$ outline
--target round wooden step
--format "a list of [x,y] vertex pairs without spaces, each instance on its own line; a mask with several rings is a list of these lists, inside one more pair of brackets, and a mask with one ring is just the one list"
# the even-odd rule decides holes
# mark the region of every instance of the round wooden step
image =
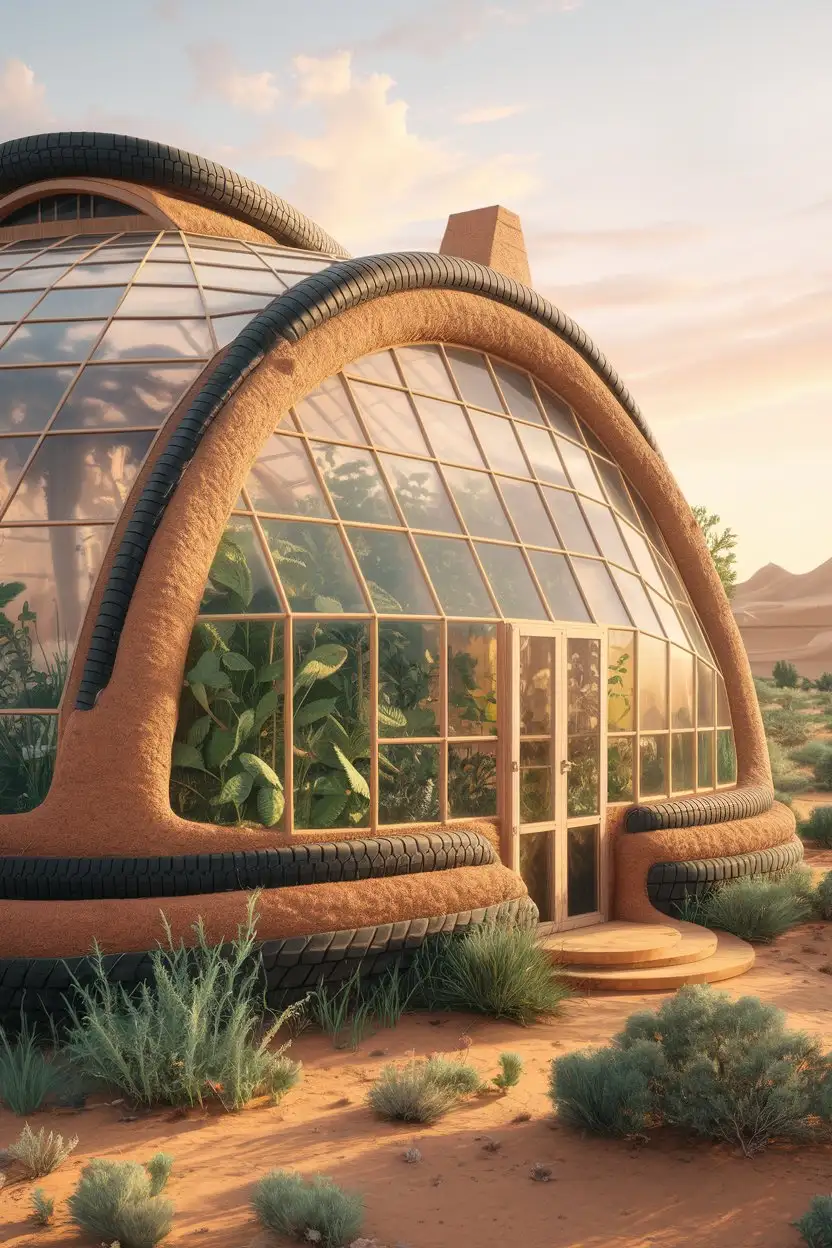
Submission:
[[553,961],[569,966],[577,964],[596,966],[633,965],[653,962],[657,958],[670,956],[681,940],[681,931],[676,923],[639,924],[620,921],[612,921],[591,926],[553,934],[543,938],[541,943],[551,954]]
[[672,991],[686,984],[716,983],[742,974],[754,964],[755,954],[751,945],[727,933],[709,934],[716,937],[716,950],[708,956],[677,965],[617,966],[573,966],[564,968],[563,976],[578,988],[620,992]]

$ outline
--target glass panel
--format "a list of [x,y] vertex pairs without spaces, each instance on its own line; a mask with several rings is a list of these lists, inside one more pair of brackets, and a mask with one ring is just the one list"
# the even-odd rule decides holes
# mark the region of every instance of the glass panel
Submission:
[[234,341],[249,324],[255,313],[247,313],[233,316],[225,316],[213,319],[213,326],[218,349],[222,349]]
[[640,764],[640,799],[666,795],[668,791],[667,760],[668,735],[648,736],[642,734],[639,738]]
[[0,528],[0,581],[7,587],[6,594],[16,587],[19,591],[7,600],[2,611],[11,624],[0,652],[0,706],[13,707],[57,708],[75,641],[111,534],[111,526]]
[[671,645],[670,652],[671,674],[671,729],[692,729],[694,725],[694,656]]
[[[633,564],[612,513],[607,507],[587,499],[583,504],[585,514],[603,555],[608,559],[628,569],[633,568]],[[648,617],[652,617],[648,603]]]
[[498,361],[491,361],[505,400],[512,415],[519,419],[543,424],[543,417],[536,401],[530,377],[525,373]]
[[436,615],[437,611],[406,533],[357,528],[350,526],[347,531],[376,609],[379,613],[406,613]]
[[609,648],[607,686],[608,716],[608,731],[613,732],[623,732],[635,730],[635,637],[633,633],[611,630],[609,634]]
[[49,436],[42,443],[25,475],[5,516],[6,520],[107,520],[117,518],[149,448],[153,435],[149,433],[108,433]]
[[62,322],[27,324],[20,327],[10,336],[0,350],[0,364],[22,363],[71,362],[80,362],[85,359],[104,326],[104,322],[71,322]]
[[282,613],[282,608],[259,541],[249,518],[232,517],[228,522],[211,567],[200,608],[203,614]]
[[519,710],[520,732],[522,736],[537,736],[551,734],[553,727],[552,704],[554,689],[555,655],[555,640],[549,637],[521,636],[519,640],[520,663],[519,668]]
[[345,372],[351,376],[358,376],[372,381],[381,382],[391,386],[398,387],[402,385],[391,351],[385,349],[363,357],[348,365]]
[[381,745],[378,752],[378,819],[380,824],[402,824],[438,821],[440,816],[439,797],[439,746],[419,744],[415,745]]
[[688,792],[695,788],[695,735],[692,731],[682,733],[673,733],[671,739],[671,773],[672,793]]
[[598,554],[597,549],[575,496],[567,491],[544,488],[544,494],[553,516],[563,544],[564,549],[582,554]]
[[567,758],[571,765],[567,777],[567,815],[571,817],[598,813],[600,804],[600,722],[601,700],[600,667],[600,643],[597,639],[568,637],[567,642]]
[[65,271],[65,266],[60,267],[42,268],[22,268],[10,274],[3,282],[2,287],[4,291],[13,289],[22,290],[44,290],[53,284]]
[[97,286],[104,284],[114,284],[123,286],[130,282],[136,272],[137,260],[131,263],[99,264],[88,263],[80,265],[66,273],[60,280],[58,287]]
[[494,625],[454,623],[448,625],[448,730],[450,736],[474,736],[497,735],[497,646],[496,631]]
[[572,562],[577,576],[596,622],[600,624],[629,625],[631,621],[615,588],[606,565],[596,560],[576,558]]
[[378,628],[379,666],[379,692],[378,727],[379,737],[423,737],[438,736],[440,731],[440,629],[438,624],[405,621],[380,621]]
[[573,439],[580,441],[580,436],[571,410],[567,404],[552,392],[539,385],[538,390],[549,423],[555,431]]
[[438,347],[431,345],[422,345],[398,348],[396,354],[405,377],[411,389],[424,392],[428,394],[453,399],[457,397]]
[[597,455],[611,458],[610,452],[587,424],[579,419],[578,424],[580,432],[584,441],[591,450]]
[[464,411],[460,406],[434,399],[416,396],[414,400],[436,457],[447,462],[471,465],[482,468],[485,462],[476,444]]
[[342,519],[396,525],[400,523],[388,495],[373,456],[369,451],[312,442],[309,448],[324,479],[338,514]]
[[466,526],[471,534],[478,537],[490,537],[512,541],[514,537],[490,476],[484,473],[473,472],[467,469],[445,467],[444,474],[447,482],[451,489]]
[[56,430],[79,428],[105,428],[123,425],[159,427],[201,372],[201,365],[128,365],[87,366],[61,408],[52,427]]
[[520,741],[520,770],[519,774],[520,800],[520,818],[522,823],[532,823],[550,821],[554,818],[554,788],[552,780],[551,751],[551,741]]
[[93,358],[104,360],[139,358],[159,359],[174,357],[211,356],[214,351],[207,320],[154,321],[150,320],[125,320],[112,321]]
[[[210,705],[212,720],[187,686],[181,696],[169,795],[174,812],[185,818],[205,823],[279,825],[283,805],[284,739],[283,625],[279,620],[198,624],[193,632],[185,667],[186,673],[208,662],[207,655],[214,653],[213,666],[222,679],[203,685],[203,695]],[[242,772],[239,759],[241,753],[251,753],[263,761],[277,780],[276,784],[257,778],[243,802],[216,802],[229,778]],[[254,724],[233,749],[240,718],[254,714]],[[227,648],[229,654],[236,656],[233,666],[218,655]],[[268,666],[272,679],[257,679]],[[193,766],[184,766],[177,760],[184,756]]]
[[[233,265],[234,267],[261,270],[265,267],[265,262],[260,256],[237,247],[222,249],[218,247],[193,245],[191,249],[191,257],[197,264],[220,264]],[[157,255],[167,255],[156,251]]]
[[37,368],[33,369],[12,369],[0,371],[0,432],[39,432],[44,428],[63,394],[76,372],[73,368]]
[[514,427],[511,421],[472,410],[469,415],[477,436],[491,466],[494,470],[504,472],[526,478],[530,477],[530,471],[524,459],[514,434]]
[[261,522],[268,545],[292,611],[361,612],[368,610],[352,567],[349,563],[338,529],[330,525],[265,519]]
[[295,410],[303,429],[312,436],[362,444],[366,444],[366,439],[361,431],[340,378],[336,376],[326,380],[312,393],[296,405]]
[[698,748],[697,752],[698,766],[698,788],[703,789],[712,789],[714,785],[714,733],[710,731],[698,732]]
[[33,437],[14,437],[0,439],[0,508],[4,505],[19,481],[23,468],[35,446],[37,439]]
[[698,655],[707,660],[711,660],[711,653],[699,623],[689,605],[685,602],[679,602],[677,606],[677,610],[684,624],[688,634]]
[[450,817],[487,817],[497,815],[497,747],[496,742],[480,742],[465,744],[448,744],[448,796]]
[[123,293],[123,287],[101,287],[71,290],[55,290],[46,295],[34,310],[30,319],[35,320],[86,317],[108,317],[115,309]]
[[501,413],[503,407],[483,357],[480,353],[453,347],[446,347],[446,354],[463,398],[467,403]]
[[548,603],[553,616],[557,620],[590,622],[590,617],[580,593],[566,558],[562,555],[539,551],[529,551],[529,556]]
[[20,716],[0,715],[0,814],[15,814],[30,810],[41,804],[49,790],[57,751],[58,717],[54,715],[40,716],[28,714]]
[[568,828],[567,833],[567,912],[569,918],[593,913],[598,910],[597,882],[598,878],[598,828],[594,826],[585,828]]
[[[284,284],[269,268],[256,271],[244,268],[240,268],[203,265],[197,265],[197,271],[201,284],[205,287],[262,293],[279,294],[285,290]],[[168,268],[176,266],[156,266]]]
[[297,437],[275,434],[270,437],[261,451],[245,482],[254,510],[265,513],[271,512],[306,517],[330,518],[330,514],[309,457],[305,442]]
[[653,558],[646,542],[643,537],[630,526],[622,525],[625,539],[634,557],[635,564],[647,583],[663,593],[663,585]]
[[519,547],[493,545],[477,542],[476,549],[505,618],[549,619]]
[[[370,734],[369,729],[369,630],[365,622],[299,622],[295,623],[293,645],[294,692],[293,697],[294,751],[294,823],[296,828],[363,827],[369,823]],[[326,645],[325,660],[308,663],[309,658]]]
[[717,727],[731,726],[731,717],[727,695],[724,680],[721,674],[717,671],[716,676],[716,683],[717,701],[716,705],[717,713]]
[[717,784],[727,784],[736,782],[737,774],[737,764],[733,733],[731,729],[719,729],[716,734],[717,756]]
[[700,727],[715,727],[714,714],[715,705],[714,698],[714,671],[708,666],[699,660],[698,665],[698,723]]
[[[212,316],[249,311],[257,311],[267,306],[272,300],[273,296],[238,292],[204,290],[203,294],[208,313]],[[187,292],[181,291],[177,294],[186,297]],[[140,292],[144,295],[148,292]]]
[[547,430],[521,425],[517,425],[516,430],[538,480],[552,484],[565,486],[569,484],[551,434]]
[[676,570],[668,560],[664,559],[660,559],[659,564],[660,570],[663,574],[667,584],[668,589],[662,592],[669,592],[669,596],[677,598],[683,602],[687,602],[687,594],[680,578]]
[[523,541],[532,544],[558,548],[559,542],[535,484],[506,477],[500,477],[498,483],[513,520]]
[[659,526],[648,507],[638,493],[630,485],[630,494],[641,521],[641,527],[661,552],[665,554],[666,548]]
[[[680,623],[674,607],[665,599],[648,587],[647,593],[660,620],[663,630],[671,640],[686,647],[690,644]],[[656,631],[654,625],[652,631]]]
[[407,453],[430,455],[429,449],[419,427],[407,394],[400,390],[392,390],[359,382],[352,382],[352,389],[365,421],[371,440],[374,444]]
[[[151,288],[134,286],[127,294],[118,309],[117,316],[143,316],[148,315],[169,317],[175,315],[190,317],[204,317],[204,310],[202,300],[196,288]],[[44,300],[44,305],[51,299],[70,294],[75,298],[82,294],[86,295],[96,293],[91,290],[74,292],[55,291]],[[119,293],[118,288],[104,288],[107,294],[114,290]]]
[[382,454],[380,458],[390,479],[398,501],[409,524],[413,527],[455,533],[460,532],[460,525],[454,513],[438,471],[433,463]]
[[637,514],[628,493],[621,473],[617,467],[603,460],[598,460],[595,466],[600,476],[609,501],[616,510],[635,525],[639,523]]
[[554,918],[551,890],[551,833],[546,830],[532,833],[521,835],[519,850],[519,872],[527,888],[530,898],[537,905],[541,922],[551,922]]
[[[9,293],[0,293],[0,321],[5,325],[16,322],[31,308],[37,297],[36,292],[13,292]],[[0,329],[0,336],[5,335],[6,327]]]
[[570,479],[575,488],[581,492],[603,501],[603,494],[592,467],[590,458],[586,451],[570,442],[561,439],[557,439],[559,451],[566,467]]
[[609,803],[629,801],[634,801],[633,772],[633,752],[635,737],[609,737],[607,751],[607,799]]
[[492,616],[496,614],[470,550],[467,543],[444,538],[423,536],[417,538],[417,543],[432,583],[446,614],[454,616]]
[[639,728],[649,730],[667,729],[668,725],[667,718],[668,691],[667,682],[667,643],[641,634],[639,638],[638,647],[638,673],[640,706],[639,713]]
[[655,613],[651,607],[646,591],[640,579],[611,565],[610,570],[621,593],[633,621],[639,629],[659,634],[663,631],[658,623]]

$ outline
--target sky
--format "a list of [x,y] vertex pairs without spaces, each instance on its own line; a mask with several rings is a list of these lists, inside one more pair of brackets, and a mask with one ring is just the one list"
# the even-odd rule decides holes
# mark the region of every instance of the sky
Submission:
[[832,3],[828,0],[421,0],[308,0],[299,6],[267,0],[73,0],[41,0],[36,6],[0,0],[0,140],[52,129],[100,129],[158,139],[221,161],[267,186],[318,222],[354,253],[438,248],[448,214],[499,202],[521,214],[534,286],[576,320],[597,343],[632,391],[690,503],[703,503],[736,531],[741,579],[770,561],[803,573],[832,556],[832,160]]

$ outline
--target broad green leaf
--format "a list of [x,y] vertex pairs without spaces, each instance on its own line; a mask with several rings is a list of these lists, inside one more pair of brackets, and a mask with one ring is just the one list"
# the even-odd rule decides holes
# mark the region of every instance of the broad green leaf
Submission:
[[372,600],[374,606],[377,611],[388,613],[400,614],[403,610],[402,604],[380,585],[372,581],[368,581],[367,584]]
[[255,723],[255,709],[249,708],[242,712],[237,723],[237,743],[241,742],[249,737],[253,730]]
[[324,740],[338,745],[346,751],[350,751],[351,747],[350,736],[337,718],[330,716],[327,720],[324,730],[323,735]]
[[221,652],[228,649],[228,642],[233,631],[236,626],[233,622],[223,624],[212,622],[202,622],[196,625],[195,632],[204,650],[217,650]]
[[323,798],[314,802],[312,808],[312,825],[317,828],[332,827],[347,804],[347,795],[341,794]]
[[338,746],[334,744],[333,749],[348,779],[351,789],[356,793],[365,798],[369,799],[370,795],[367,781],[353,765]]
[[205,711],[209,711],[210,707],[205,686],[200,682],[189,682],[189,686],[192,694],[196,701]]
[[213,722],[209,714],[198,718],[192,725],[187,734],[187,743],[192,746],[197,747],[201,746],[204,742],[211,728]]
[[279,700],[278,695],[276,690],[272,689],[262,695],[257,704],[253,727],[253,733],[259,732],[261,728],[268,718],[278,710]]
[[243,671],[247,672],[253,670],[253,666],[249,660],[243,655],[235,651],[228,651],[222,655],[222,663],[223,667],[230,671]]
[[343,607],[340,601],[330,597],[324,596],[315,596],[314,603],[315,610],[324,613],[330,613],[334,614],[343,612]]
[[195,770],[206,771],[205,765],[200,750],[191,744],[175,741],[173,745],[172,758],[172,766],[177,767],[189,768]]
[[0,582],[0,608],[7,606],[12,600],[25,590],[26,587],[24,583],[16,582]]
[[329,715],[335,707],[337,702],[337,698],[327,698],[309,702],[297,711],[294,717],[294,724],[301,726],[315,722]]
[[242,548],[227,534],[222,537],[209,573],[209,579],[214,583],[230,590],[242,603],[244,607],[249,607],[253,593],[252,575]]
[[380,705],[378,709],[378,722],[386,727],[407,727],[408,721],[407,716],[398,708],[391,706],[382,706]]
[[346,785],[343,777],[337,774],[334,773],[326,775],[320,776],[315,779],[312,786],[313,792],[317,795],[333,795],[335,794],[346,795]]
[[260,787],[257,792],[256,801],[258,816],[265,827],[273,827],[281,820],[285,803],[284,794],[280,788]]
[[270,683],[282,679],[284,672],[284,664],[283,660],[277,660],[259,668],[256,679],[257,683]]
[[207,741],[204,751],[206,762],[210,770],[220,770],[234,755],[238,741],[236,728],[226,729],[214,727]]
[[348,656],[347,648],[334,643],[326,643],[316,647],[311,651],[295,676],[294,687],[296,691],[314,684],[317,680],[326,679],[332,675],[342,667]]
[[223,786],[221,792],[211,800],[211,804],[216,806],[231,803],[239,807],[248,797],[253,786],[253,777],[246,772],[236,774],[228,779]]
[[200,683],[211,689],[220,689],[230,684],[230,678],[221,668],[220,656],[216,651],[208,650],[201,655],[192,669],[188,672],[187,677],[189,683]]
[[239,762],[251,776],[260,783],[277,788],[281,787],[280,779],[272,768],[262,759],[252,753],[244,752],[239,755]]

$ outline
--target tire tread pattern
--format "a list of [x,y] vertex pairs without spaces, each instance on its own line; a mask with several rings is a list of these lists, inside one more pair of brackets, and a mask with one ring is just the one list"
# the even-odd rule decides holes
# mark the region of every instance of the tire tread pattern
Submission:
[[655,863],[649,868],[647,878],[647,892],[652,905],[664,913],[670,913],[674,906],[682,903],[689,896],[696,896],[712,885],[749,876],[763,876],[793,869],[803,860],[803,846],[799,841],[793,840],[782,845],[738,855],[710,859]]

